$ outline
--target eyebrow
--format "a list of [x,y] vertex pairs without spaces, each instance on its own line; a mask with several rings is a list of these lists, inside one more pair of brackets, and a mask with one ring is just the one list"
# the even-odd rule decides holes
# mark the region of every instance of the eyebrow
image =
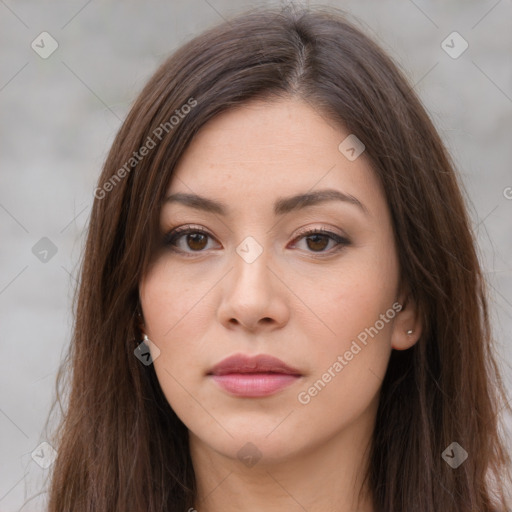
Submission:
[[[279,198],[274,204],[274,215],[279,216],[311,206],[330,201],[340,201],[354,205],[369,216],[369,211],[357,198],[349,194],[333,189],[324,189],[283,198]],[[229,212],[228,206],[224,203],[194,194],[182,193],[177,193],[169,195],[165,200],[165,203],[179,203],[189,207],[216,214],[226,216]]]

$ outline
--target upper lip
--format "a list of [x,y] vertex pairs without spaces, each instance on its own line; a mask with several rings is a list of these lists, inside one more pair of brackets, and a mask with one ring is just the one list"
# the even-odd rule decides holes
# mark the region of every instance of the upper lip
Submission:
[[263,373],[268,372],[295,375],[301,375],[299,370],[288,365],[279,359],[270,355],[263,354],[254,356],[249,356],[242,354],[237,354],[228,357],[217,364],[207,373],[210,375],[224,375],[234,373]]

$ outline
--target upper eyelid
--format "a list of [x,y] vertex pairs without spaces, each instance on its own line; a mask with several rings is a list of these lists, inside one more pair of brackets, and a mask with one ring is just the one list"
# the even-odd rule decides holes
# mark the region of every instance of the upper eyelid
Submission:
[[[326,256],[345,246],[352,245],[352,241],[347,235],[336,233],[327,227],[322,225],[321,227],[307,227],[301,228],[297,234],[293,237],[292,242],[294,244],[302,240],[308,236],[319,234],[327,237],[336,244],[329,250],[316,252],[319,257],[322,254]],[[173,245],[175,241],[180,239],[187,234],[199,233],[204,234],[219,243],[216,237],[207,230],[201,226],[187,225],[183,225],[172,229],[164,235],[165,245],[174,246],[177,250],[187,254],[200,254],[206,251],[192,251],[182,250]],[[316,251],[310,251],[314,254]]]
[[[190,225],[183,225],[171,229],[164,233],[164,237],[175,236],[181,234],[185,234],[189,232],[199,232],[207,235],[213,238],[218,239],[206,229],[200,226]],[[331,234],[338,236],[342,238],[349,238],[345,233],[336,233],[332,228],[323,225],[319,227],[307,227],[301,228],[294,238],[295,239],[300,236],[306,235],[310,233],[320,232],[320,234],[324,234],[327,236]]]

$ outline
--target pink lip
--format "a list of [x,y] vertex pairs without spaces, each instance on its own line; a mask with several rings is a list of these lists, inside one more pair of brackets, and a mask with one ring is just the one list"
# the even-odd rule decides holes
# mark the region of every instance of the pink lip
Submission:
[[241,354],[236,354],[225,359],[213,367],[208,374],[222,388],[233,395],[241,397],[261,397],[268,396],[290,385],[302,376],[300,371],[286,364],[282,361],[270,355],[260,355],[251,357]]

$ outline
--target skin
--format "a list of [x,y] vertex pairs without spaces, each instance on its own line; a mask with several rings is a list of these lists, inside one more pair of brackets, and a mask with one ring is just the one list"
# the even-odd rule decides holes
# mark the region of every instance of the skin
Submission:
[[[197,134],[176,168],[167,193],[193,193],[223,202],[230,211],[224,216],[170,201],[161,210],[162,234],[181,226],[202,227],[211,236],[191,238],[185,234],[175,242],[178,252],[163,243],[139,289],[146,335],[161,352],[153,363],[166,399],[189,430],[191,456],[199,488],[195,507],[199,512],[224,511],[374,511],[371,500],[364,486],[358,499],[383,378],[392,349],[402,350],[414,345],[422,331],[414,305],[399,287],[399,266],[388,206],[378,181],[364,153],[351,162],[337,148],[349,133],[317,113],[310,105],[296,98],[269,102],[255,101],[211,119]],[[290,386],[267,398],[236,398],[220,388],[206,373],[218,362],[233,354],[270,354],[301,370],[301,377]],[[360,334],[396,303],[406,304],[360,351],[306,404],[300,403],[297,396],[320,379]],[[277,199],[323,189],[334,189],[358,198],[368,212],[349,202],[328,201],[275,217],[272,206]],[[244,260],[235,250],[248,235],[255,239],[263,251],[251,264]],[[351,241],[336,252],[337,243],[328,237],[302,236],[304,228],[324,228]],[[245,446],[257,462],[251,467],[236,455]]]

